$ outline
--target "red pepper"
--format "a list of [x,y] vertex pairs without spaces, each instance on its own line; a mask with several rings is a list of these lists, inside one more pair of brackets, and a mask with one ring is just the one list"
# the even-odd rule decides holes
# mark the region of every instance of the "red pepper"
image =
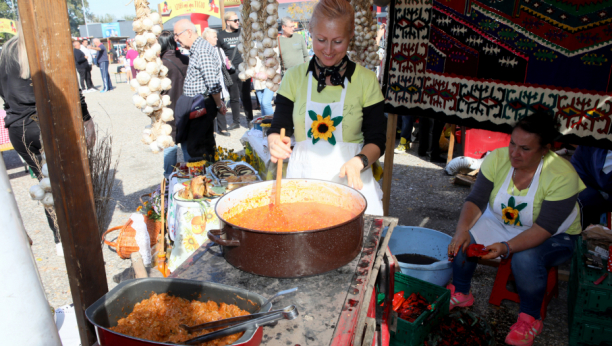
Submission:
[[471,244],[468,248],[467,252],[467,256],[470,257],[481,257],[489,254],[489,250],[484,250],[485,246],[481,244]]
[[399,309],[406,299],[402,296],[404,296],[404,291],[401,291],[394,294],[392,302],[392,307],[394,311],[397,311]]

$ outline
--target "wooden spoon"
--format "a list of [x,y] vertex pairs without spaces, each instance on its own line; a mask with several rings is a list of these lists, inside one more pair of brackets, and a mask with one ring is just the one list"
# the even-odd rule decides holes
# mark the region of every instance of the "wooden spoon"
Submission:
[[[278,159],[277,164],[276,188],[275,204],[276,206],[280,206],[281,194],[281,183],[282,177],[283,163],[283,159]],[[280,134],[280,138],[281,142],[282,142],[285,136],[285,128],[281,128]]]

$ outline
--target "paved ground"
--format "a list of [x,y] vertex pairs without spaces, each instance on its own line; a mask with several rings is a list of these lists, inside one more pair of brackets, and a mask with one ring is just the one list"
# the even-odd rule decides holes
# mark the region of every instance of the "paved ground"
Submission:
[[[139,204],[138,197],[151,191],[162,179],[162,154],[152,154],[140,141],[142,129],[149,123],[149,119],[134,108],[131,102],[132,93],[126,83],[116,84],[112,76],[116,89],[106,93],[87,93],[86,98],[91,114],[99,128],[113,135],[114,155],[119,161],[114,192],[114,210],[111,226],[122,225]],[[399,218],[401,225],[426,227],[452,234],[464,199],[469,192],[468,188],[453,185],[449,176],[444,175],[441,165],[430,163],[419,158],[414,147],[408,154],[395,155],[390,215]],[[50,304],[55,308],[72,302],[63,258],[56,256],[52,235],[47,225],[42,207],[28,197],[28,188],[36,182],[25,173],[16,153],[12,151],[3,153],[26,229],[34,243],[32,248]],[[476,303],[473,309],[485,316],[497,331],[497,340],[501,345],[510,325],[515,322],[518,311],[518,304],[505,302],[500,309],[488,304],[488,299],[496,273],[495,269],[481,266],[476,271],[473,287]],[[559,298],[552,301],[548,313],[543,334],[536,339],[535,345],[567,345],[567,283],[560,283],[561,288]],[[129,260],[122,260],[107,246],[103,248],[109,288],[115,287],[112,277],[130,266]],[[246,130],[244,126],[231,132],[231,137],[217,136],[217,144],[239,151],[243,149],[238,140]],[[92,73],[95,86],[102,85],[99,71],[95,66]],[[116,69],[114,64],[109,70]]]

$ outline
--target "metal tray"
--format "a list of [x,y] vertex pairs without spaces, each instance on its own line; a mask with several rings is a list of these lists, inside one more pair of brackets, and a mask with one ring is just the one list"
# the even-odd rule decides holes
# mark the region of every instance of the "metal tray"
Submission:
[[[234,304],[250,313],[266,312],[270,311],[271,305],[263,296],[246,290],[216,283],[172,278],[144,278],[133,280],[124,281],[102,297],[86,310],[86,315],[89,321],[95,326],[100,346],[120,345],[125,346],[140,345],[173,345],[173,344],[151,341],[116,333],[109,328],[117,325],[118,320],[127,316],[132,312],[135,304],[149,297],[151,293],[166,293],[189,300],[207,301],[212,300],[218,303]],[[263,334],[262,327],[248,329],[240,339],[232,345],[259,345]]]

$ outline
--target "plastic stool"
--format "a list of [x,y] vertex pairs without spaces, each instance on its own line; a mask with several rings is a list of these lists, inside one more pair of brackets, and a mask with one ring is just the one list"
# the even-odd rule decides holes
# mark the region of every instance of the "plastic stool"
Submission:
[[[507,299],[519,303],[520,299],[518,294],[507,290],[507,285],[508,281],[514,281],[511,266],[512,255],[510,258],[501,261],[498,269],[492,292],[490,296],[489,303],[497,306],[501,305],[502,300]],[[542,304],[541,311],[541,316],[542,320],[545,319],[548,304],[553,297],[558,297],[558,267],[552,267],[548,269],[548,275],[546,291]]]

